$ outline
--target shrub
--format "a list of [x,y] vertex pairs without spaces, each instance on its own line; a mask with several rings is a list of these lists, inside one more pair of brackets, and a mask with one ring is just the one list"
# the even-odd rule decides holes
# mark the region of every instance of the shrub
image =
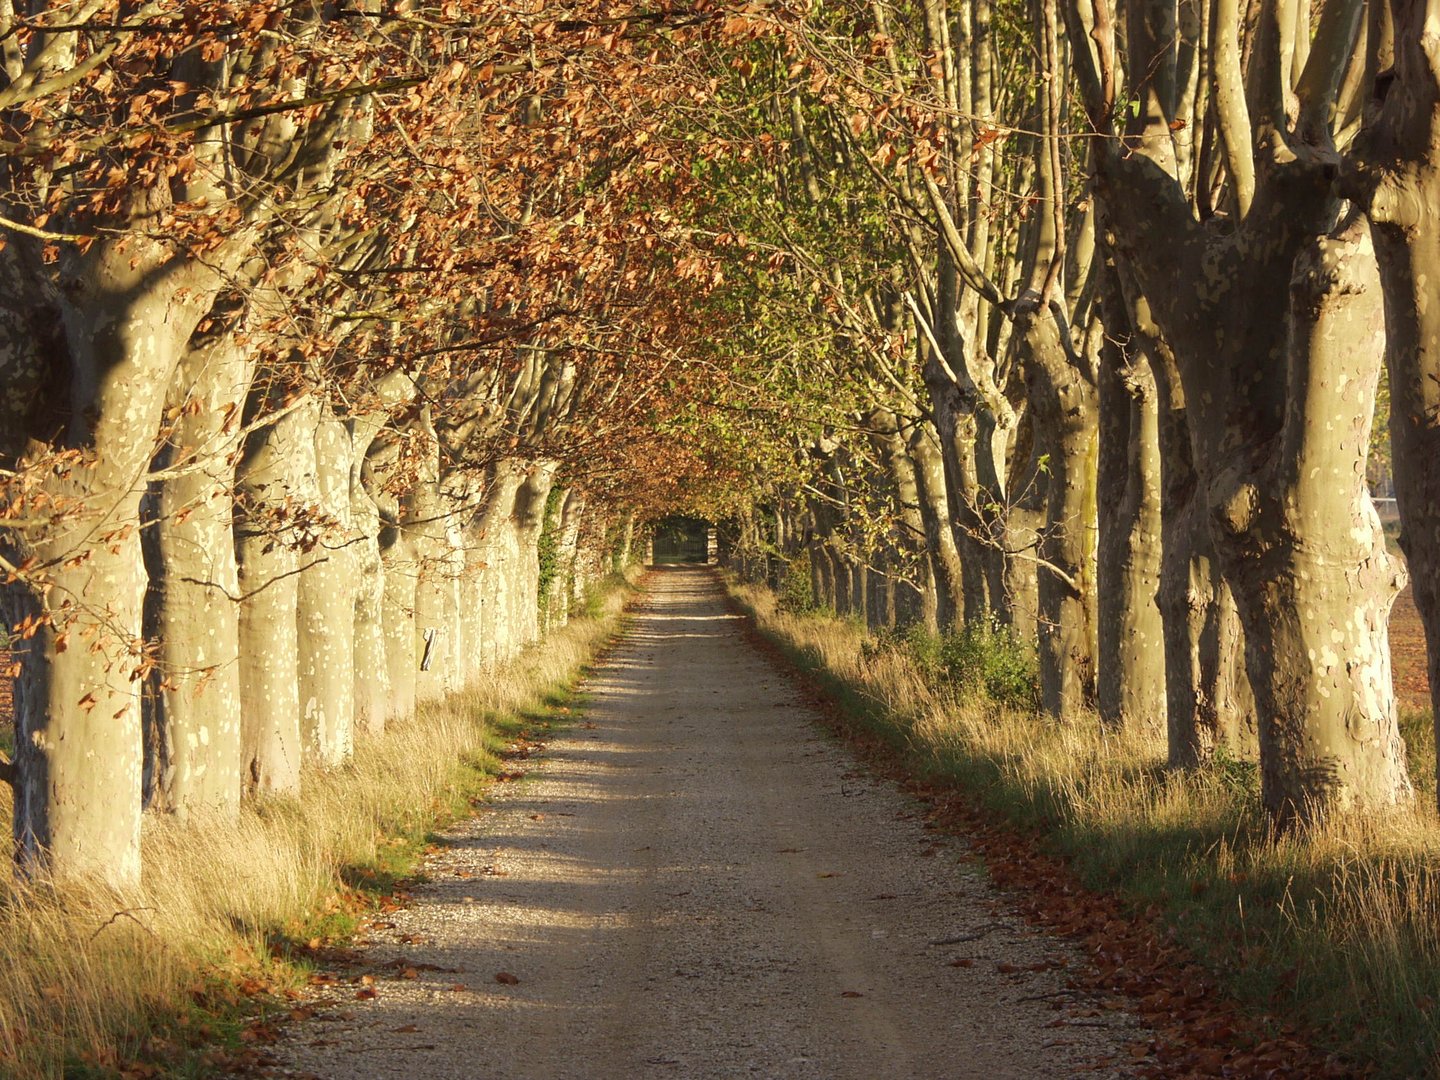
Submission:
[[798,555],[791,559],[785,567],[779,591],[781,608],[789,613],[801,614],[816,610],[811,578],[810,556],[808,550],[802,550]]
[[978,694],[1004,705],[1021,709],[1038,708],[1038,674],[1033,651],[1022,642],[1010,627],[992,619],[979,623],[967,625],[937,636],[916,625],[906,635],[905,650],[930,679],[941,680],[960,692]]

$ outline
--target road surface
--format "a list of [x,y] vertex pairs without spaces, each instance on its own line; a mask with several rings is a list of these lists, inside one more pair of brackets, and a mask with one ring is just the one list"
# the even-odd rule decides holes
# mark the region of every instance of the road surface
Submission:
[[926,831],[922,807],[864,771],[820,725],[788,678],[749,643],[714,577],[703,569],[677,569],[651,574],[647,602],[607,661],[588,683],[585,717],[550,742],[530,776],[450,833],[408,908],[391,916],[364,957],[375,984],[326,990],[316,1018],[290,1026],[276,1049],[285,1075],[420,1080],[625,1080],[765,1077],[825,1080],[1121,1076],[1114,1066],[1088,1071],[1098,1059],[1121,1059],[1141,1032],[1130,1017],[1066,989],[1066,968],[1081,962],[1073,947],[1027,928],[955,842]]

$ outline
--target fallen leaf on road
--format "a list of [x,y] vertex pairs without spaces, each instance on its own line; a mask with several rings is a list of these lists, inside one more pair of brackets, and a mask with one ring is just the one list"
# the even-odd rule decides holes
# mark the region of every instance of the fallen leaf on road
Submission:
[[844,991],[839,995],[843,998],[860,998],[864,996],[862,993],[854,991]]

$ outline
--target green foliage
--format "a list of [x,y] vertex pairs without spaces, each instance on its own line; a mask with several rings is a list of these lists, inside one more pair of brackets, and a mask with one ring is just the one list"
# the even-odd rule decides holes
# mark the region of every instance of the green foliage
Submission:
[[809,550],[802,550],[796,557],[790,560],[786,566],[779,591],[781,608],[786,611],[799,614],[815,611],[817,607],[812,586],[810,559]]
[[1038,708],[1038,669],[1033,652],[1011,629],[993,619],[955,629],[941,636],[934,635],[918,624],[909,630],[905,639],[905,647],[912,657],[931,678],[941,679],[962,692],[981,695],[997,703],[1020,709]]
[[1216,782],[1228,792],[1258,804],[1260,796],[1260,779],[1258,762],[1236,757],[1232,748],[1221,742],[1215,749],[1208,766]]
[[537,596],[539,612],[543,626],[549,610],[550,595],[559,572],[558,557],[558,541],[560,508],[566,493],[565,489],[557,486],[550,490],[545,508],[542,531],[538,541],[539,570]]

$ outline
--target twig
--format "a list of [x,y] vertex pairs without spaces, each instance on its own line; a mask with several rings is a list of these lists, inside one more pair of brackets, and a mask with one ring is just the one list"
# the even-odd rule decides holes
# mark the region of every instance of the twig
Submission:
[[135,916],[133,912],[140,911],[156,910],[152,907],[138,907],[129,909],[124,909],[117,911],[90,936],[89,941],[93,942],[100,933],[123,917],[128,918],[143,930],[159,940],[158,935]]

